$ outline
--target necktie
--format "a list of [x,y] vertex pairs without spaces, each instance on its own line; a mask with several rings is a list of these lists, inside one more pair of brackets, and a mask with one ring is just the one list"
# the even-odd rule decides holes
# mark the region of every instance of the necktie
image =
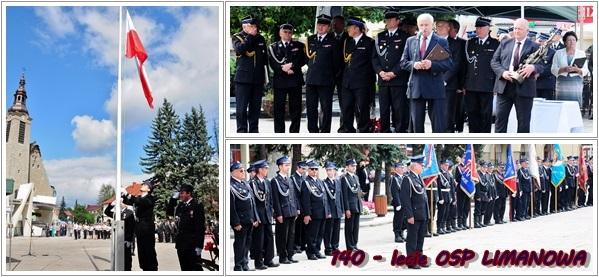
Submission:
[[323,38],[323,36],[319,36],[319,42],[322,42]]
[[288,45],[288,42],[284,42],[284,48],[286,49]]
[[479,45],[483,45],[483,40],[481,39],[479,39]]
[[395,34],[393,32],[389,32],[389,37],[391,37]]
[[517,70],[519,67],[519,62],[520,54],[519,56],[521,42],[517,42],[517,45],[515,51],[513,55],[513,66],[514,70]]
[[422,37],[422,42],[420,48],[420,55],[421,59],[423,59],[426,51],[426,43],[427,37],[425,36]]

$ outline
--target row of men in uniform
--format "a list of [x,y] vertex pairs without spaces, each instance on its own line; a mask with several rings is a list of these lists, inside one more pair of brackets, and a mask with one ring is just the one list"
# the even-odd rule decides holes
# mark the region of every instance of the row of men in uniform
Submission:
[[175,222],[173,220],[169,218],[168,220],[159,220],[155,222],[156,227],[155,227],[158,240],[159,243],[165,242],[169,243],[170,242],[175,243],[175,239],[177,231]]
[[83,235],[83,239],[97,239],[109,239],[110,237],[111,229],[110,225],[105,223],[99,224],[90,225],[86,224],[79,224],[75,223],[73,226],[73,235],[75,240],[82,239],[82,233]]
[[[341,126],[338,132],[371,132],[373,127],[370,120],[370,110],[374,103],[375,82],[378,86],[381,123],[381,132],[424,132],[424,118],[428,106],[433,132],[462,132],[464,123],[464,110],[467,114],[470,133],[490,133],[493,122],[493,96],[495,91],[502,95],[507,82],[510,98],[514,89],[524,105],[515,105],[522,116],[518,132],[529,132],[530,110],[528,106],[536,95],[551,99],[555,89],[555,78],[550,72],[552,56],[563,44],[552,42],[548,56],[540,63],[526,69],[525,76],[535,73],[521,85],[513,84],[511,78],[498,73],[517,71],[520,63],[550,37],[541,33],[538,39],[526,38],[520,57],[509,61],[502,61],[498,55],[493,67],[492,62],[497,50],[510,47],[504,45],[518,39],[512,30],[502,36],[505,40],[501,46],[499,40],[490,36],[491,19],[480,17],[475,21],[476,36],[466,41],[458,36],[461,24],[455,20],[436,20],[436,33],[432,33],[433,17],[425,13],[418,17],[423,23],[419,35],[415,37],[414,18],[400,20],[398,10],[389,9],[384,12],[386,29],[372,39],[365,34],[366,26],[361,18],[351,17],[347,20],[347,32],[340,32],[345,20],[338,16],[333,23],[336,32],[329,33],[331,17],[323,14],[317,17],[316,34],[309,36],[306,44],[292,39],[293,29],[292,24],[281,24],[279,34],[282,39],[268,46],[257,30],[258,20],[249,16],[242,20],[243,31],[232,36],[233,46],[237,55],[237,70],[235,78],[235,90],[237,101],[237,132],[257,132],[261,99],[267,72],[264,67],[268,62],[273,70],[274,108],[275,132],[285,132],[285,103],[287,95],[291,120],[290,132],[299,132],[302,86],[306,84],[306,103],[309,132],[330,132],[333,90],[336,86],[341,109]],[[452,57],[441,61],[431,61],[426,59],[436,44],[441,45]],[[528,26],[523,18],[515,22],[518,37],[528,33]],[[508,115],[502,113],[497,122],[496,132],[506,132]],[[300,68],[306,63],[308,67],[305,82]],[[318,113],[318,103],[322,109],[322,117]]]

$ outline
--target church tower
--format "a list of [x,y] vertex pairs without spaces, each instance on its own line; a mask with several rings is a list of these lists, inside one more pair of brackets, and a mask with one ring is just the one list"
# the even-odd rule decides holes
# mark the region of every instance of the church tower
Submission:
[[11,161],[7,165],[7,179],[14,180],[15,191],[21,184],[28,183],[29,179],[29,173],[30,142],[31,118],[29,115],[26,104],[27,99],[27,95],[25,87],[26,83],[24,73],[20,79],[18,87],[14,94],[13,102],[12,106],[8,109],[7,118],[6,141],[7,161]]

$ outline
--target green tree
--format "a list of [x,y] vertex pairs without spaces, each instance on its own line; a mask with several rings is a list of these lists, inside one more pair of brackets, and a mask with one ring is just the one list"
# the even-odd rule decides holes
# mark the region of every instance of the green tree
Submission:
[[358,161],[365,156],[363,151],[369,146],[361,144],[312,144],[308,145],[311,149],[309,156],[321,162],[323,162],[327,160],[336,163],[338,167],[343,167],[346,160],[352,158]]
[[103,202],[112,197],[115,195],[114,187],[112,185],[108,184],[103,184],[100,189],[98,194],[97,203],[99,205],[101,205]]
[[76,223],[90,224],[94,223],[95,220],[94,215],[85,209],[85,206],[77,204],[74,208],[73,211],[73,221]]
[[59,218],[60,220],[65,221],[67,220],[67,217],[65,212],[66,210],[66,205],[65,200],[63,195],[60,203]]
[[147,144],[143,146],[145,157],[142,157],[140,163],[143,172],[154,176],[155,187],[153,193],[156,201],[154,210],[156,215],[160,218],[165,218],[165,213],[166,205],[173,190],[181,179],[181,168],[179,164],[178,139],[177,135],[180,129],[180,121],[174,110],[172,104],[165,98],[152,123],[150,136]]
[[391,199],[390,186],[390,175],[391,169],[394,165],[395,162],[399,162],[406,158],[404,151],[396,144],[378,144],[376,145],[371,145],[369,157],[370,157],[370,168],[375,170],[375,177],[373,189],[373,195],[380,195],[380,187],[381,173],[384,169],[385,175],[385,190],[389,203]]

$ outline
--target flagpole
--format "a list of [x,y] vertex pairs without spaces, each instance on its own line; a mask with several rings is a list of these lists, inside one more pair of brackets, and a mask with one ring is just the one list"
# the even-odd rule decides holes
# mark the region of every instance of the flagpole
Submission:
[[121,223],[121,200],[120,193],[122,186],[122,125],[122,48],[122,42],[123,32],[122,27],[123,7],[119,5],[119,32],[118,55],[118,75],[117,84],[118,88],[117,95],[117,145],[116,162],[117,170],[115,196],[115,205],[113,231],[113,257],[112,262],[113,266],[113,270],[125,270],[121,253],[125,250],[121,248],[122,243],[121,241],[124,228]]
[[557,200],[558,202],[557,193],[558,191],[556,186],[554,186],[555,193],[554,193],[555,195],[554,210],[556,214],[558,209],[557,208],[558,204]]

